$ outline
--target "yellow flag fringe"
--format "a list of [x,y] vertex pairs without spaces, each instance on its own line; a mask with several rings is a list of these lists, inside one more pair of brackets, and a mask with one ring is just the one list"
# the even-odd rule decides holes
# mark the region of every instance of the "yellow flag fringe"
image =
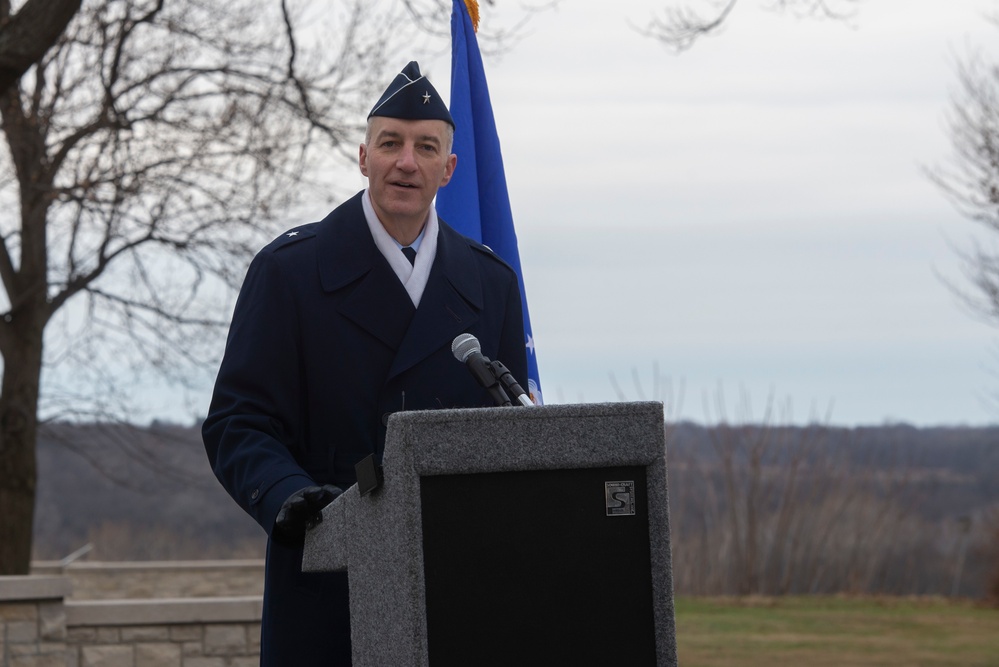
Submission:
[[479,8],[477,0],[464,0],[467,9],[473,26],[473,31],[477,33],[479,22]]

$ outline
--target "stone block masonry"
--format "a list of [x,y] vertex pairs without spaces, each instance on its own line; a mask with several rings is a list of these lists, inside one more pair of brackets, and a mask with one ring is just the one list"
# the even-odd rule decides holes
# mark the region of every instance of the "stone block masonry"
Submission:
[[63,600],[72,591],[69,580],[62,577],[28,577],[0,577],[0,666],[5,667],[63,667],[68,665],[66,646],[66,615]]
[[60,576],[26,576],[22,577],[0,577],[0,667],[256,667],[259,661],[260,625],[262,600],[258,595],[210,598],[67,601],[73,589],[69,578]]

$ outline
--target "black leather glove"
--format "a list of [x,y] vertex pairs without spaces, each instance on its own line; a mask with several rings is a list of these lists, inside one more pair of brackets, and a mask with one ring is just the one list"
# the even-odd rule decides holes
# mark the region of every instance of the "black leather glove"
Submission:
[[305,532],[319,524],[322,520],[321,510],[343,493],[341,488],[328,484],[321,486],[311,486],[298,490],[286,499],[282,505],[275,520],[274,531],[275,536],[284,541],[298,541],[303,539]]

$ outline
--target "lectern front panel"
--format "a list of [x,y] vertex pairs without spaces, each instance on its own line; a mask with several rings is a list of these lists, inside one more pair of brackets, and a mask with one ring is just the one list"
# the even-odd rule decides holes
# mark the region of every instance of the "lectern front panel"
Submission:
[[420,479],[429,664],[434,667],[626,664],[632,667],[656,664],[646,474],[644,466],[427,476]]

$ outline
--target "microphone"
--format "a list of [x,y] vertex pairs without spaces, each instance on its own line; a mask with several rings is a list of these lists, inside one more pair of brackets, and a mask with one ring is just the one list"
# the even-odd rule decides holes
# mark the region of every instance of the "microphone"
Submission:
[[480,343],[474,335],[468,333],[464,333],[457,336],[452,343],[452,351],[456,359],[467,366],[472,374],[480,385],[489,391],[497,405],[511,406],[510,400],[500,383],[504,385],[516,398],[521,405],[528,406],[533,406],[533,402],[504,365],[497,361],[491,361],[481,353]]
[[452,352],[457,360],[465,364],[479,384],[489,392],[497,406],[512,406],[511,401],[490,368],[488,359],[481,354],[479,341],[473,335],[465,333],[456,337],[452,343]]

